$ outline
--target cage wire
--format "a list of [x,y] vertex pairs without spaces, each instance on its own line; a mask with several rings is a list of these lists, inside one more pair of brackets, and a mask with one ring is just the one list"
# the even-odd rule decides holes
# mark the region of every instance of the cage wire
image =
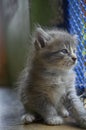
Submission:
[[65,25],[68,31],[72,34],[76,34],[78,35],[78,39],[77,52],[76,51],[77,55],[78,61],[77,63],[77,67],[76,65],[75,70],[77,75],[76,80],[76,88],[79,95],[83,93],[84,91],[86,95],[86,0],[65,0],[63,4],[64,6],[64,13],[65,21]]

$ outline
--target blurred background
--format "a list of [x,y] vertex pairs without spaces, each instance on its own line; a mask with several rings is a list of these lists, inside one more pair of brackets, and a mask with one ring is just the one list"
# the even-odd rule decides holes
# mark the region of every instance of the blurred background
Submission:
[[20,72],[23,68],[24,67],[27,56],[29,50],[31,33],[34,27],[34,25],[39,24],[43,26],[44,27],[49,26],[47,27],[56,26],[63,27],[64,21],[64,19],[62,7],[62,0],[53,0],[53,3],[52,0],[10,0],[0,0],[0,85],[13,85],[16,81],[18,77]]
[[64,28],[68,30],[71,34],[77,34],[79,43],[77,47],[77,51],[78,63],[75,69],[76,73],[77,73],[76,84],[77,89],[78,93],[79,93],[83,92],[86,87],[86,0],[71,0],[73,1],[67,0],[0,0],[0,85],[7,86],[11,86],[15,84],[22,69],[23,69],[26,62],[27,56],[32,56],[30,55],[29,55],[30,47],[31,43],[30,45],[31,34],[34,28],[34,26],[39,24],[44,27],[55,27]]

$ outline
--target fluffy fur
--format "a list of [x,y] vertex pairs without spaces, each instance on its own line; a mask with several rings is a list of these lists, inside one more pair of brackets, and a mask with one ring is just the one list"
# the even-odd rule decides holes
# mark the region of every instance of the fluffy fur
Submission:
[[[83,122],[80,120],[84,120],[85,124],[84,122],[84,127],[86,127],[86,113],[81,102],[76,94],[75,87],[75,73],[73,69],[76,63],[77,58],[75,53],[77,41],[76,39],[76,35],[73,36],[64,31],[56,30],[44,30],[40,27],[38,27],[35,31],[33,38],[33,48],[34,52],[32,57],[33,57],[29,67],[29,60],[20,78],[19,88],[19,92],[20,98],[25,108],[26,112],[26,113],[22,118],[24,122],[31,122],[35,120],[37,115],[41,117],[47,124],[54,125],[58,125],[63,123],[64,121],[64,116],[68,116],[69,114],[65,107],[64,98],[70,105],[68,106],[72,105],[72,111],[74,116],[73,117],[77,120],[78,115],[80,117],[78,121]],[[70,111],[69,107],[67,107],[69,111]],[[82,115],[84,114],[85,116]]]

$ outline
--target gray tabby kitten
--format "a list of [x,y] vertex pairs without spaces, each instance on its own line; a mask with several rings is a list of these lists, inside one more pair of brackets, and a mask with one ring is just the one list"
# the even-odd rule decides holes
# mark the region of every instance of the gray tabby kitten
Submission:
[[[66,106],[64,102],[68,102],[67,107],[70,112],[73,112],[71,115],[78,121],[81,122],[80,126],[86,127],[86,112],[81,102],[76,94],[75,87],[75,73],[73,69],[76,63],[77,58],[75,53],[76,47],[76,41],[77,43],[76,35],[73,36],[64,31],[56,30],[44,30],[40,27],[37,27],[34,34],[33,43],[34,51],[32,61],[30,64],[30,69],[29,66],[29,62],[28,62],[26,67],[23,72],[20,81],[19,88],[19,92],[20,98],[25,108],[26,112],[26,113],[22,118],[23,121],[28,123],[33,122],[36,118],[37,114],[38,115],[45,121],[45,123],[52,125],[56,125],[63,124],[64,120],[63,116],[64,117],[69,115],[69,113],[66,108]],[[71,104],[71,111],[70,111],[69,107]]]

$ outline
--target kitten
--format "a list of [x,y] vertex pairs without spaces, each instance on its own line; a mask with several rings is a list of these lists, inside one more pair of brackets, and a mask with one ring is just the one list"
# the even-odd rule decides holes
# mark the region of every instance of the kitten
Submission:
[[[73,69],[76,63],[77,58],[75,53],[77,40],[76,35],[73,36],[64,31],[56,30],[44,30],[40,27],[38,27],[35,31],[33,38],[33,42],[34,52],[33,56],[32,61],[30,64],[30,68],[28,67],[29,65],[29,60],[27,64],[27,65],[22,74],[20,81],[19,88],[19,92],[20,98],[25,108],[26,112],[26,113],[22,118],[22,120],[26,123],[32,122],[36,119],[36,115],[39,115],[45,122],[46,123],[52,125],[58,125],[63,123],[64,121],[64,117],[69,115],[68,110],[67,112],[66,107],[63,99],[65,99],[70,105],[70,100],[74,102],[71,104],[75,105],[72,110],[75,109],[81,112],[80,114],[81,114],[85,113],[85,122],[86,120],[86,115],[85,111],[81,102],[76,94],[75,87],[75,73]],[[75,101],[77,98],[77,104]],[[74,114],[76,114],[75,111]],[[69,111],[69,106],[68,109]]]

